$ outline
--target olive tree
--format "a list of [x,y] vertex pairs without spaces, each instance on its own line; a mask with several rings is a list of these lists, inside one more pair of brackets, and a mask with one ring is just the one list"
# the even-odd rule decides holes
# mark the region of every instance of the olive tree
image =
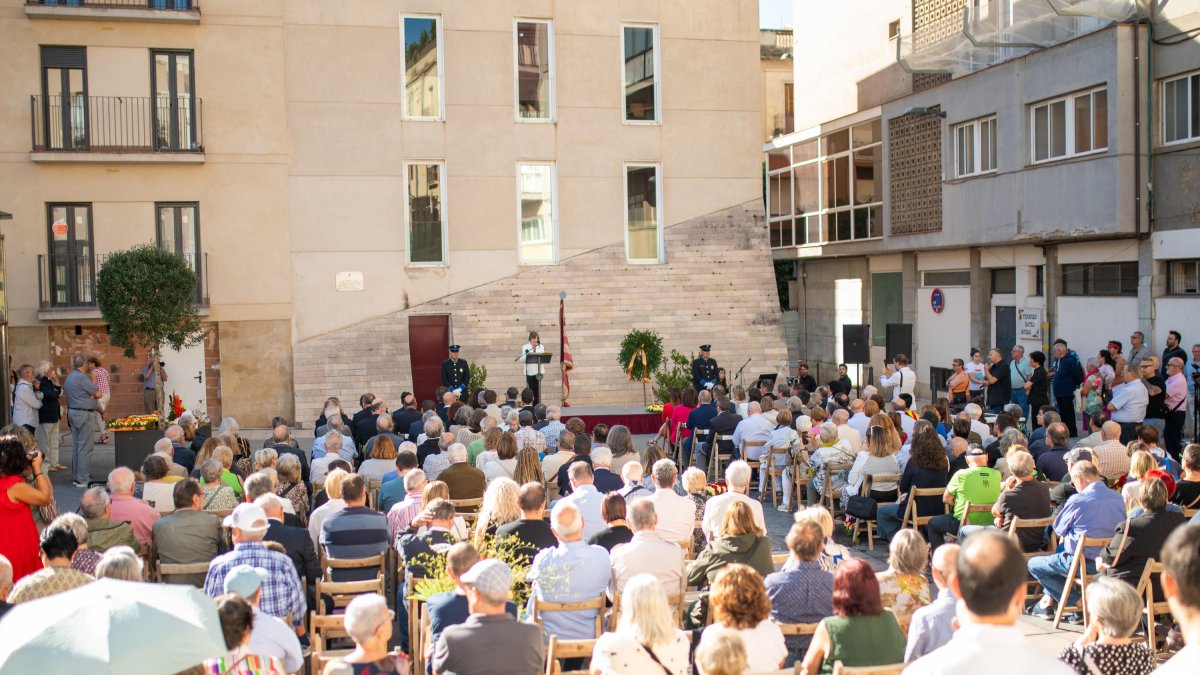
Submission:
[[177,350],[202,343],[205,335],[196,306],[197,274],[190,264],[182,257],[148,243],[108,255],[99,269],[97,281],[97,299],[101,315],[109,327],[111,344],[123,348],[126,358],[133,358],[137,349],[148,349],[155,375],[156,389],[156,406],[161,424],[165,425],[164,394],[160,356],[164,346]]

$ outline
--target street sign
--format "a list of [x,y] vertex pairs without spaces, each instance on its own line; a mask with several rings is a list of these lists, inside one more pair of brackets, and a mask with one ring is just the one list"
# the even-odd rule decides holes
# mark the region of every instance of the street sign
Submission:
[[1023,309],[1018,309],[1017,327],[1019,339],[1026,339],[1035,340],[1041,338],[1041,322],[1042,310],[1039,308]]
[[945,307],[945,297],[940,288],[935,288],[931,291],[930,300],[931,307],[934,313],[941,313]]

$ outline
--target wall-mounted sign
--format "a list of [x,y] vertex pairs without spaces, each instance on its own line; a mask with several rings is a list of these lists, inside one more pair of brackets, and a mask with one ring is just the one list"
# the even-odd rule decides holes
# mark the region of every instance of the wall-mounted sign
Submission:
[[1017,331],[1019,339],[1025,339],[1036,340],[1041,338],[1041,322],[1042,312],[1041,308],[1024,309],[1018,309],[1017,326]]
[[358,292],[364,290],[363,272],[340,272],[335,274],[335,286],[337,292]]
[[934,313],[941,313],[945,307],[945,297],[943,291],[939,288],[935,288],[931,291],[930,298],[931,307]]

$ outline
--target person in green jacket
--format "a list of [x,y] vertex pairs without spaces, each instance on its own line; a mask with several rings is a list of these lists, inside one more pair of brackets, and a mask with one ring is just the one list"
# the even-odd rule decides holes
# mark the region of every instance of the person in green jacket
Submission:
[[692,586],[710,586],[719,571],[729,564],[738,563],[747,565],[764,577],[774,571],[770,541],[755,523],[751,510],[745,502],[735,501],[725,514],[718,534],[687,567],[688,584]]
[[81,498],[80,505],[82,513],[87,522],[88,535],[87,540],[88,548],[100,553],[120,545],[128,546],[135,551],[141,551],[141,545],[134,536],[131,524],[124,522],[115,522],[111,520],[111,504],[108,493],[101,487],[93,487],[85,492]]

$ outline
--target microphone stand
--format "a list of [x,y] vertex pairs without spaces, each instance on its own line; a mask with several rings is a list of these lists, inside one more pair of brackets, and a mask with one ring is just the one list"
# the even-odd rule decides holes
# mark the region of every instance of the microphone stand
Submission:
[[742,364],[742,365],[734,376],[734,378],[738,381],[740,385],[744,387],[744,381],[743,372],[745,367],[752,361],[752,357]]

